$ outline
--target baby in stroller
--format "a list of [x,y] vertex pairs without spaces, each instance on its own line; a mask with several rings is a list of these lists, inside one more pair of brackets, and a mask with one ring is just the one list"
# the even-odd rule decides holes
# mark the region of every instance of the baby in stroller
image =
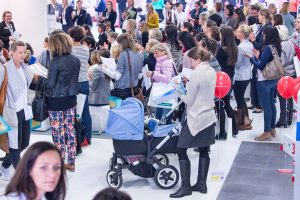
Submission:
[[151,128],[145,128],[144,117],[144,108],[142,103],[136,98],[128,98],[123,101],[120,107],[110,111],[107,124],[106,133],[112,136],[113,140],[114,152],[109,165],[110,169],[107,174],[106,178],[109,186],[115,188],[120,188],[123,182],[122,173],[122,169],[128,169],[136,175],[145,178],[154,178],[156,185],[163,189],[169,189],[174,187],[177,183],[179,179],[179,174],[177,169],[173,166],[169,164],[169,160],[166,153],[176,153],[178,134],[181,128],[181,124],[175,124],[159,126],[157,121],[153,120],[149,120],[148,124],[151,124]]

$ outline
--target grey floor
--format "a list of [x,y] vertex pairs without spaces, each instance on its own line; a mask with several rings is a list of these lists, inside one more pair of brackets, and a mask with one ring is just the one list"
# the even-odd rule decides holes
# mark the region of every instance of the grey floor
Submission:
[[281,144],[262,143],[242,142],[239,150],[235,158],[232,166],[219,195],[217,200],[293,200],[293,191],[292,174],[282,174],[277,171],[279,169],[292,167],[292,158],[279,150]]

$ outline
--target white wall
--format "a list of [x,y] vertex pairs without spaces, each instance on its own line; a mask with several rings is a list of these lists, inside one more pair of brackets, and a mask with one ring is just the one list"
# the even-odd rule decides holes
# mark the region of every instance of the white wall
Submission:
[[47,0],[0,0],[0,11],[1,17],[4,10],[10,10],[12,13],[12,19],[16,27],[16,31],[22,35],[21,40],[30,43],[33,48],[35,52],[35,55],[39,55],[39,54],[43,49],[43,43],[44,39],[47,35]]

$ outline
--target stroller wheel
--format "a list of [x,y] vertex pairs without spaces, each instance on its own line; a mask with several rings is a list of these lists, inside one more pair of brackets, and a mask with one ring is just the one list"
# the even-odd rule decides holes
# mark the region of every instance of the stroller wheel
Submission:
[[170,189],[174,187],[177,183],[179,179],[179,175],[178,171],[174,166],[170,165],[163,165],[165,166],[160,166],[155,172],[154,176],[154,180],[157,186],[161,188],[162,189]]
[[106,176],[106,179],[109,186],[113,188],[118,189],[122,186],[123,182],[123,179],[121,173],[120,175],[116,169],[111,169],[113,170],[109,170]]
[[160,166],[167,165],[169,165],[169,159],[167,155],[165,154],[156,154],[155,157],[156,162],[157,161]]

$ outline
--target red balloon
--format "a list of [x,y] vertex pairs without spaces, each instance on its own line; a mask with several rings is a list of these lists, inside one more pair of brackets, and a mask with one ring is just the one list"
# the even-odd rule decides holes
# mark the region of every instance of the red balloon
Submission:
[[298,77],[294,80],[296,80],[297,84],[300,83],[300,77]]
[[279,93],[283,98],[288,99],[292,97],[293,96],[293,92],[295,87],[297,83],[297,81],[291,77],[287,76],[283,76],[278,82],[277,85],[277,89]]
[[293,97],[296,102],[298,102],[298,94],[300,87],[300,83],[298,83],[295,87],[293,91]]
[[219,72],[216,73],[217,77],[216,81],[215,96],[215,97],[219,98],[223,98],[229,92],[231,88],[231,81],[229,76],[224,72],[219,71]]

